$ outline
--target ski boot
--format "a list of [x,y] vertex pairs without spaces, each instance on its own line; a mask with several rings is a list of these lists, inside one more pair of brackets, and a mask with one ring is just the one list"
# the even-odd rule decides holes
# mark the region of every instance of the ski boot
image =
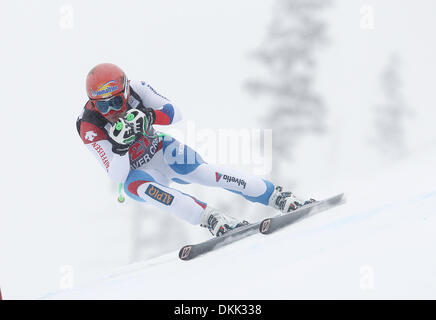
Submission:
[[283,213],[288,213],[297,209],[301,207],[316,201],[315,199],[303,200],[298,198],[291,192],[284,192],[282,187],[277,186],[271,196],[269,200],[269,206],[281,211]]
[[224,214],[218,211],[217,209],[207,206],[204,212],[202,217],[201,226],[208,228],[212,235],[218,237],[233,229],[249,224],[247,221],[240,221],[234,218]]

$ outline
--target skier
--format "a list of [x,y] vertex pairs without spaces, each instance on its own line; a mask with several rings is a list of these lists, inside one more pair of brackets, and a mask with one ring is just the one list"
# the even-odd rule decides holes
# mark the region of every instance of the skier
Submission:
[[167,211],[192,224],[208,228],[214,236],[219,236],[228,231],[249,223],[234,218],[203,202],[170,186],[171,181],[181,184],[195,183],[207,186],[220,187],[239,194],[250,201],[267,205],[286,213],[315,200],[301,200],[292,193],[262,178],[233,169],[206,163],[194,150],[171,137],[155,131],[153,125],[170,125],[181,120],[181,113],[168,99],[161,95],[144,81],[128,80],[127,76],[118,66],[108,63],[96,65],[88,74],[86,80],[88,100],[76,122],[78,132],[87,147],[115,182],[124,184],[124,192],[134,200],[148,203]]

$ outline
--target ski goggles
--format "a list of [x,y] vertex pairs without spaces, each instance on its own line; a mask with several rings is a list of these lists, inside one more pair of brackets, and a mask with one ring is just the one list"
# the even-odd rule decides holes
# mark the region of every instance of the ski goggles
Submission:
[[102,114],[106,114],[113,110],[117,111],[121,110],[122,107],[124,103],[124,100],[122,95],[117,95],[108,99],[100,100],[96,100],[95,104],[97,108]]
[[106,99],[100,99],[95,101],[95,104],[97,108],[102,114],[106,114],[110,112],[112,110],[118,111],[122,108],[125,103],[126,99],[127,101],[128,89],[127,79],[126,77],[124,84],[124,90],[118,94]]

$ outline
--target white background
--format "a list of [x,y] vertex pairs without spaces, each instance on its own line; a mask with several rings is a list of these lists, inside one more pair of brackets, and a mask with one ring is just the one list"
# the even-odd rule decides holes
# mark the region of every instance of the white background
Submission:
[[[64,265],[73,266],[76,286],[87,282],[103,272],[128,263],[131,230],[129,205],[117,205],[114,191],[104,171],[82,144],[76,132],[75,121],[86,101],[84,80],[89,69],[101,62],[111,62],[120,65],[131,79],[144,79],[181,108],[185,118],[196,121],[197,125],[206,128],[256,128],[262,126],[261,118],[267,111],[261,101],[256,101],[244,91],[243,84],[259,67],[249,56],[261,43],[272,12],[271,0],[208,1],[192,0],[177,1],[161,0],[133,1],[2,1],[0,14],[2,122],[0,237],[0,285],[5,298],[38,298],[49,292],[59,290]],[[336,0],[333,7],[325,11],[330,44],[320,51],[316,88],[323,94],[329,109],[329,135],[319,140],[310,140],[302,149],[302,154],[286,173],[301,180],[301,189],[315,194],[324,190],[330,178],[344,179],[367,174],[363,169],[370,150],[368,139],[370,134],[371,108],[382,100],[379,84],[380,73],[392,53],[397,52],[402,60],[401,75],[404,82],[404,97],[413,114],[408,122],[408,141],[412,152],[424,152],[433,145],[435,138],[434,84],[436,48],[434,41],[436,3],[430,0],[404,1],[387,0],[374,2]],[[375,14],[375,30],[360,29],[360,8],[368,4],[373,6]],[[74,19],[68,23],[71,12]]]

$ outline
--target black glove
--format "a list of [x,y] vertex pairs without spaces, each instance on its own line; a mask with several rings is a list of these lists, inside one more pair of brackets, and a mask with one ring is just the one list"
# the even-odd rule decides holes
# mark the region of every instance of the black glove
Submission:
[[109,140],[112,144],[112,151],[117,154],[124,155],[128,151],[130,146],[135,142],[137,136],[132,125],[123,119],[119,119],[118,121],[113,124],[109,130]]
[[124,119],[128,124],[131,124],[136,134],[143,134],[143,133],[147,134],[150,128],[154,123],[156,118],[154,110],[151,108],[143,108],[142,110],[136,109],[131,109],[126,112]]

